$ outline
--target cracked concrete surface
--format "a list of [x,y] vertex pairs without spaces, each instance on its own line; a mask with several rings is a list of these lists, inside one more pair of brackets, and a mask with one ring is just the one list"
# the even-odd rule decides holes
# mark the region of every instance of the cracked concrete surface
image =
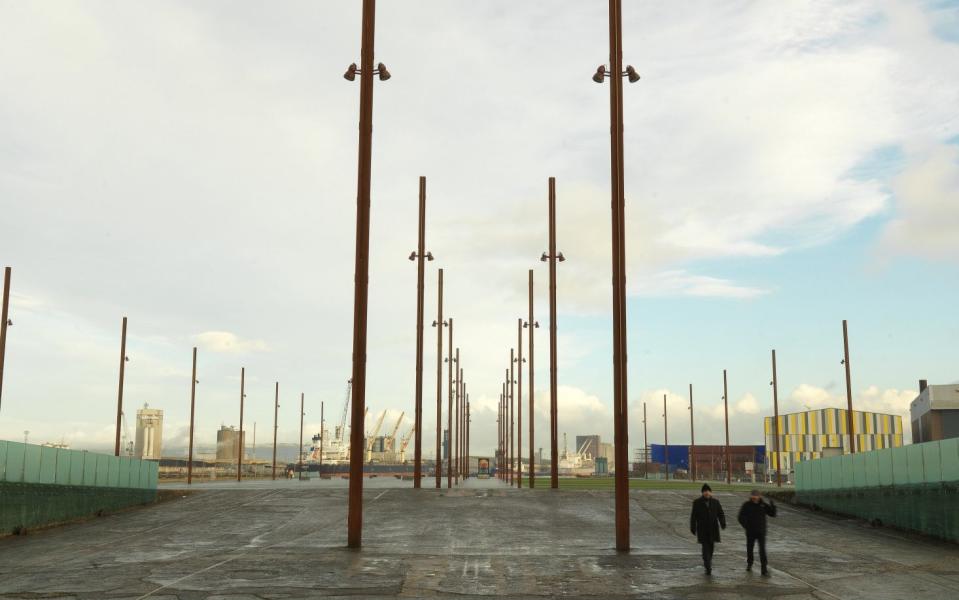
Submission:
[[631,492],[632,553],[618,555],[613,549],[613,498],[610,492],[512,490],[497,481],[469,481],[452,490],[412,490],[408,483],[376,478],[365,487],[364,548],[358,552],[345,549],[346,487],[343,481],[223,482],[192,487],[200,492],[172,502],[104,517],[83,523],[0,540],[0,598],[246,600],[257,599],[433,597],[513,597],[815,599],[945,598],[959,594],[959,546],[783,506],[779,518],[770,521],[769,549],[772,577],[745,572],[744,538],[734,517],[743,496],[719,492],[730,522],[716,556],[712,578],[702,574],[698,546],[688,532],[688,512],[694,491],[638,490]]

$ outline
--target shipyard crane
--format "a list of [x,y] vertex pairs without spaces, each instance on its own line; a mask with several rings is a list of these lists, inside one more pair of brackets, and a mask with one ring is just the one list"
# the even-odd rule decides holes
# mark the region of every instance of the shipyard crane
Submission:
[[384,410],[379,417],[373,430],[371,435],[367,437],[366,456],[367,462],[372,462],[372,451],[373,445],[381,427],[387,410]]
[[406,435],[402,438],[399,452],[400,458],[400,463],[405,463],[405,452],[415,430],[415,424]]
[[395,437],[405,415],[405,412],[401,412],[401,414],[394,427],[390,435],[385,438],[384,443],[384,450],[395,451]]
[[345,439],[345,435],[346,423],[351,397],[352,379],[349,379],[347,383],[346,397],[343,411],[340,423],[335,432],[335,438],[342,443]]

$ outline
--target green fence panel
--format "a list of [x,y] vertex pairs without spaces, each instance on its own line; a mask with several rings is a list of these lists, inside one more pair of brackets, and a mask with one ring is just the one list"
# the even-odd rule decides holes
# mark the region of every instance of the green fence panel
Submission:
[[893,485],[893,453],[892,449],[877,452],[878,457],[879,471],[879,485],[884,486],[889,486]]
[[48,484],[52,484],[56,482],[57,460],[57,448],[46,446],[39,447],[40,455],[40,468],[38,472],[38,483]]
[[70,474],[68,482],[69,485],[80,486],[84,484],[84,453],[77,451],[68,451],[70,463]]
[[822,489],[822,470],[820,461],[816,460],[805,462],[809,482],[808,489],[815,490]]
[[131,485],[131,476],[132,466],[135,462],[132,458],[124,456],[119,458],[119,473],[118,486],[124,488],[131,488],[137,486]]
[[830,489],[837,489],[842,487],[842,464],[841,457],[830,457],[830,464],[831,482]]
[[108,478],[107,487],[119,487],[119,470],[120,464],[119,457],[111,456],[107,456],[108,460]]
[[908,456],[908,447],[891,448],[893,479],[893,485],[905,485],[909,483]]
[[83,452],[83,485],[88,486],[97,486],[97,455],[87,452]]
[[94,455],[95,465],[95,481],[94,485],[98,487],[107,487],[109,480],[109,465],[108,461],[109,457],[97,454]]
[[24,444],[24,456],[23,477],[22,481],[29,483],[40,483],[41,451],[41,447],[36,445]]
[[147,487],[149,489],[156,489],[158,486],[158,467],[159,463],[156,461],[140,461],[145,464],[148,471],[149,479]]
[[809,482],[805,472],[806,465],[803,463],[799,463],[795,465],[794,473],[795,481],[795,485],[796,489],[807,489],[809,486]]
[[855,487],[854,462],[854,455],[849,454],[841,456],[841,481],[842,483],[840,487],[845,488],[850,488]]
[[6,481],[6,467],[7,445],[7,441],[0,440],[0,482]]
[[149,474],[146,463],[141,461],[140,476],[140,482],[139,487],[144,488],[149,487]]
[[908,482],[914,484],[924,483],[925,479],[923,464],[923,449],[921,445],[915,445],[906,446],[908,461]]
[[23,478],[25,451],[25,444],[17,442],[8,441],[6,445],[7,446],[6,467],[6,481],[13,482],[22,482]]
[[866,487],[866,453],[861,452],[853,455],[852,465],[853,464],[854,487],[859,488]]
[[56,470],[55,483],[61,485],[69,485],[71,462],[71,457],[72,451],[60,448],[61,449],[57,449],[56,460]]
[[927,483],[937,483],[942,481],[942,477],[940,453],[940,441],[919,444],[922,450],[924,469],[924,481]]
[[940,455],[942,480],[946,482],[959,482],[959,437],[940,441]]
[[865,478],[867,487],[878,487],[880,484],[879,469],[879,456],[882,451],[873,451],[864,454],[865,466]]

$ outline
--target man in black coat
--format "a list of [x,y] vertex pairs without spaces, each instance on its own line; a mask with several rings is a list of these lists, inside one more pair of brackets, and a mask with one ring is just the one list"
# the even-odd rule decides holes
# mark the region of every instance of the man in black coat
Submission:
[[767,516],[775,517],[777,512],[775,504],[771,500],[767,504],[763,499],[759,490],[751,490],[750,499],[743,504],[739,512],[738,521],[746,531],[747,543],[747,570],[751,570],[754,561],[753,544],[758,541],[762,575],[768,575],[766,550],[765,546],[767,527]]
[[708,484],[704,484],[701,489],[702,495],[693,502],[690,520],[690,530],[697,538],[702,547],[702,556],[706,574],[711,575],[712,558],[714,550],[714,544],[720,542],[720,529],[726,529],[726,522],[723,510],[718,500],[712,497],[712,490]]

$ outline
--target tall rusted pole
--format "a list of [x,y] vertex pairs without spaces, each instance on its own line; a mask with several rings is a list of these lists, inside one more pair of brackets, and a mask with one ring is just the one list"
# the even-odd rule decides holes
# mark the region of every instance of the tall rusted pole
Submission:
[[454,321],[451,316],[448,320],[449,331],[448,334],[448,353],[449,357],[448,380],[448,400],[447,423],[447,488],[452,488],[452,483],[453,433],[452,425],[453,409],[453,376],[455,367],[455,363],[453,351],[453,331]]
[[663,416],[664,418],[664,451],[666,472],[665,477],[668,482],[669,479],[669,461],[668,452],[669,454],[668,445],[668,426],[667,403],[667,395],[664,394],[663,402],[664,410]]
[[696,480],[695,463],[695,459],[694,455],[695,451],[694,421],[693,398],[693,388],[691,382],[689,385],[689,400],[690,422],[691,442],[689,454],[689,466],[691,478],[694,482]]
[[522,377],[523,371],[522,318],[518,318],[517,323],[518,354],[516,361],[518,374],[517,379],[517,463],[518,470],[517,475],[517,487],[522,489],[522,414],[523,410],[522,405]]
[[415,399],[414,436],[414,479],[413,484],[415,489],[421,488],[422,468],[422,429],[423,375],[424,327],[424,317],[425,263],[426,259],[425,238],[426,178],[422,175],[419,179],[419,203],[418,246],[416,254],[417,266],[417,304],[416,315],[417,321],[416,346]]
[[533,294],[534,280],[534,273],[533,269],[529,269],[528,274],[528,319],[527,326],[529,330],[529,401],[528,399],[529,408],[529,488],[535,488],[535,465],[534,432],[534,330],[538,325],[534,320],[534,298]]
[[237,480],[239,483],[242,479],[242,469],[244,449],[244,436],[243,429],[244,411],[245,389],[245,367],[241,367],[240,409],[239,424],[239,433],[237,465]]
[[778,397],[778,383],[777,372],[776,351],[774,348],[771,352],[772,358],[772,381],[774,405],[774,425],[773,429],[774,439],[773,444],[776,467],[776,479],[777,487],[781,487],[781,460],[779,442],[780,431],[779,424]]
[[194,443],[195,404],[195,392],[197,381],[196,377],[197,363],[197,348],[193,346],[192,357],[191,401],[190,416],[189,443],[188,454],[187,477],[187,484],[192,484],[193,451]]
[[299,473],[298,477],[302,478],[303,468],[303,423],[305,414],[304,409],[304,393],[301,392],[300,422],[300,430],[298,454]]
[[515,424],[515,382],[514,359],[515,350],[511,347],[510,354],[509,383],[509,395],[510,407],[509,411],[510,443],[510,463],[511,483],[515,483],[519,476],[516,467]]
[[625,260],[624,171],[623,152],[623,84],[621,0],[610,0],[609,8],[611,151],[612,272],[613,286],[613,346],[614,380],[613,393],[615,461],[616,465],[615,494],[616,550],[629,551],[630,545],[628,471],[627,342]]
[[[4,277],[2,299],[2,308],[0,308],[0,401],[2,401],[3,378],[5,358],[5,351],[7,334],[7,330],[9,323],[9,306],[10,290],[12,275],[12,268],[8,266],[4,270]],[[1,407],[3,402],[0,402]]]
[[853,410],[852,397],[848,334],[847,321],[843,319],[842,323],[843,329],[844,351],[844,357],[843,362],[845,369],[845,375],[847,402],[847,427],[850,443],[849,445],[850,453],[855,454],[857,450],[857,446],[855,434]]
[[128,321],[126,316],[122,317],[121,336],[120,362],[119,371],[118,399],[116,423],[115,450],[115,456],[120,456],[121,430],[121,424],[123,412],[123,400],[126,354],[127,323]]
[[466,429],[465,423],[466,411],[466,386],[464,376],[464,370],[460,366],[460,390],[459,394],[460,404],[460,422],[458,438],[459,442],[459,472],[461,478],[465,478],[464,468],[465,466],[465,458],[464,453],[465,449]]
[[459,444],[460,430],[459,426],[460,422],[460,388],[462,373],[462,369],[459,368],[459,358],[460,350],[457,346],[456,350],[455,385],[455,389],[453,395],[455,401],[455,405],[451,414],[456,414],[451,429],[451,439],[450,456],[452,463],[452,470],[454,482],[457,485],[459,481]]
[[321,421],[320,442],[318,460],[320,470],[319,472],[322,476],[323,453],[323,449],[325,440],[325,419],[324,410],[325,406],[323,401],[321,401]]
[[557,405],[558,383],[556,292],[556,264],[557,260],[556,241],[556,210],[555,177],[549,177],[549,294],[550,316],[550,438],[551,460],[551,489],[558,489],[558,464],[559,460],[558,443],[558,409]]
[[[274,481],[276,478],[276,468],[277,446],[278,416],[278,410],[279,406],[278,401],[278,382],[276,382],[275,391],[275,405],[274,428],[273,444],[272,463],[271,477]],[[355,452],[351,452],[351,456],[356,453]]]
[[728,395],[727,372],[724,368],[723,373],[723,381],[724,391],[723,395],[724,403],[725,425],[725,451],[727,478],[727,484],[731,484],[731,472],[732,468],[730,452],[729,429],[728,406]]
[[375,0],[363,0],[360,78],[361,82],[358,144],[357,209],[354,290],[354,310],[352,360],[352,389],[353,399],[350,441],[351,445],[348,507],[348,548],[359,548],[362,543],[363,453],[355,450],[363,448],[365,412],[368,296],[370,229],[370,199],[372,156],[372,140]]
[[470,445],[471,423],[471,409],[469,399],[469,395],[467,392],[466,399],[466,448],[465,452],[466,456],[466,476],[469,477],[471,464],[470,455]]
[[[503,423],[504,419],[503,412],[503,405],[504,393],[502,390],[499,399],[497,423],[498,435],[498,442],[497,446],[498,450],[497,465],[497,477],[502,480],[503,476]],[[500,388],[505,391],[505,383],[503,383]]]
[[443,340],[443,328],[445,324],[443,317],[443,270],[441,267],[438,271],[438,307],[437,320],[433,323],[437,330],[436,375],[436,420],[435,477],[435,489],[441,488],[442,458],[442,401],[443,397],[442,390]]
[[[506,464],[507,482],[512,486],[513,468],[512,428],[513,424],[512,405],[512,375],[511,366],[505,370],[505,402],[504,406],[505,424],[505,448]],[[513,351],[511,348],[511,360]]]

